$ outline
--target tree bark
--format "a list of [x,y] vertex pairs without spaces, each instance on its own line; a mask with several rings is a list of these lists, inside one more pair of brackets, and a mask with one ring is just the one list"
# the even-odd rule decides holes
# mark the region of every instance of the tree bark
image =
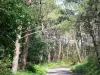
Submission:
[[51,55],[49,51],[48,54],[48,64],[51,60]]
[[27,57],[29,46],[30,38],[30,34],[29,36],[30,32],[30,28],[28,27],[27,26],[26,34],[27,36],[25,38],[25,44],[22,54],[22,64],[21,69],[24,70],[25,70],[26,65],[27,61]]
[[69,56],[70,46],[68,41],[68,45],[67,43],[68,46],[67,51],[66,55],[67,53],[67,62],[69,60]]
[[96,42],[95,38],[91,32],[90,34],[92,38],[92,40],[94,47],[98,60],[99,64],[100,64],[99,52],[98,51],[98,46]]
[[16,38],[17,36],[15,43],[15,48],[13,60],[12,65],[12,71],[15,72],[17,71],[18,67],[18,63],[20,51],[20,46],[21,48],[20,42],[19,42],[21,38],[21,31],[22,27],[20,25],[18,28],[19,33],[17,33],[17,34]]
[[88,21],[89,29],[89,33],[92,38],[92,41],[94,46],[94,50],[95,50],[98,61],[99,65],[100,63],[99,53],[98,50],[98,45],[96,41],[96,37],[94,35],[94,31],[92,29],[93,27],[91,25],[89,19]]
[[59,41],[59,50],[58,59],[60,59],[61,53],[61,41]]
[[76,45],[76,50],[79,62],[81,62],[81,58],[80,54],[79,50],[80,51],[77,40],[75,41]]

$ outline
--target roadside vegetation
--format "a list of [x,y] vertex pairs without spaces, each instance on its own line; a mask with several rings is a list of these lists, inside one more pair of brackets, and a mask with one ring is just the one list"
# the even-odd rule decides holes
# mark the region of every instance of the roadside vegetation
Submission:
[[20,71],[16,74],[19,75],[46,75],[48,69],[53,68],[65,66],[69,66],[69,63],[66,63],[62,61],[63,62],[51,62],[37,65],[30,65],[26,67],[26,71]]
[[77,72],[84,75],[100,75],[99,64],[100,66],[100,0],[0,0],[0,75],[11,75],[15,74],[20,75],[37,75],[45,75],[48,68],[56,67],[57,66],[75,65],[72,69],[73,72]]
[[[71,64],[70,62],[65,63],[64,61],[60,61],[60,62],[58,61],[57,62],[42,63],[42,64],[37,64],[37,65],[35,64],[27,65],[26,68],[24,71],[20,70],[16,73],[16,75],[46,75],[48,69],[50,69],[50,68],[63,67],[63,66],[69,66]],[[9,63],[7,64],[7,62],[6,63],[3,63],[4,62],[0,63],[0,75],[15,75],[11,72],[11,67],[10,66]],[[9,66],[8,65],[9,65]]]
[[100,65],[97,60],[95,56],[91,56],[87,57],[84,61],[83,59],[82,63],[79,63],[75,65],[71,68],[72,71],[78,73],[80,75],[100,75]]

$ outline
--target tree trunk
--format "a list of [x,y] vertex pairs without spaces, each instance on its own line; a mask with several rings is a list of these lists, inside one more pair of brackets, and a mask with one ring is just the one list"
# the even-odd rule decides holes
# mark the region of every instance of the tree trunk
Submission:
[[20,25],[18,28],[19,34],[17,34],[17,37],[15,43],[15,48],[13,60],[12,65],[12,71],[15,72],[17,71],[18,67],[18,63],[20,51],[20,42],[19,42],[21,38],[21,31],[22,27]]
[[29,47],[30,35],[29,36],[30,32],[30,28],[28,27],[27,27],[25,40],[25,44],[22,54],[22,64],[21,69],[24,70],[25,70],[26,65],[27,61],[27,56]]
[[98,60],[98,61],[100,65],[100,61],[98,49],[98,44],[97,46],[95,38],[92,33],[90,34],[92,38],[92,40],[94,47]]
[[80,50],[78,44],[77,40],[75,41],[76,45],[76,50],[79,62],[81,62],[81,58],[79,50]]
[[56,51],[54,51],[53,61],[56,61],[58,56],[57,55]]
[[60,59],[61,53],[61,41],[59,41],[59,50],[58,59]]
[[96,37],[94,35],[94,31],[91,29],[93,28],[90,23],[91,22],[88,23],[90,27],[88,28],[90,28],[89,31],[91,38],[92,36],[92,41],[94,46],[94,50],[95,50],[98,61],[99,65],[100,63],[100,61],[98,49],[98,45],[96,41]]
[[49,51],[48,56],[48,64],[51,60],[51,55]]
[[68,45],[67,43],[68,46],[67,51],[66,55],[67,53],[67,62],[69,58],[69,56],[70,46],[68,41]]

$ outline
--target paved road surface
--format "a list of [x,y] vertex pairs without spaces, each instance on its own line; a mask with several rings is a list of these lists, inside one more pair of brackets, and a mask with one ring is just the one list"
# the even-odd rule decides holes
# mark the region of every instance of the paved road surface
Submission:
[[56,68],[48,69],[47,71],[47,75],[79,75],[70,71],[70,67],[58,67]]

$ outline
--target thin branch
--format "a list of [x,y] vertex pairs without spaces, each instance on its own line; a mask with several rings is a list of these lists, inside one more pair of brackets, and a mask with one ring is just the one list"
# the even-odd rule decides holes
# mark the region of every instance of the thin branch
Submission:
[[10,36],[6,34],[7,37],[14,43],[15,43],[14,40],[12,40]]
[[26,35],[22,37],[21,38],[21,39],[30,35],[34,34],[36,33],[31,33]]
[[23,33],[30,32],[34,30],[33,28],[32,30],[28,30],[24,32],[21,33]]

